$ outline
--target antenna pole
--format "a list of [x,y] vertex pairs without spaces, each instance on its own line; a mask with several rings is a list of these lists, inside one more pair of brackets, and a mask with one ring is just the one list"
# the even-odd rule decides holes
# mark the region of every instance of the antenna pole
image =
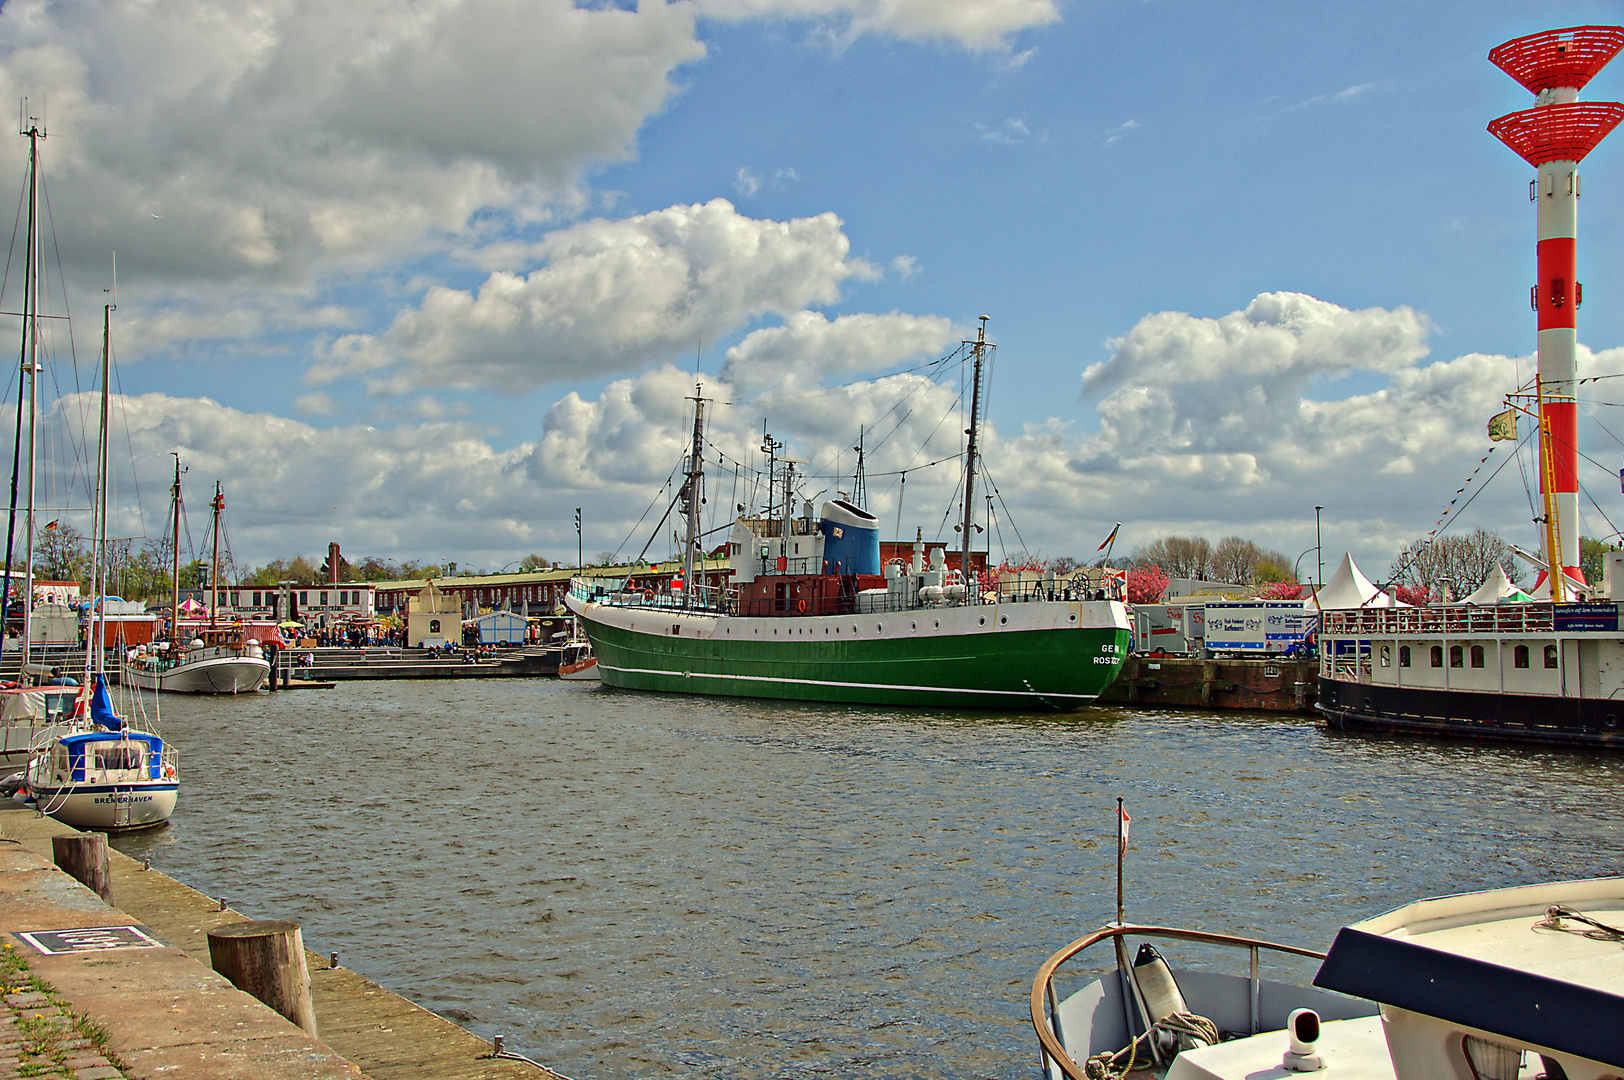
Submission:
[[180,608],[179,553],[178,544],[181,508],[180,500],[181,496],[181,469],[178,453],[172,452],[175,462],[174,478],[171,491],[172,537],[172,613],[170,630],[171,648],[177,648],[180,640],[179,629]]
[[211,504],[213,512],[212,528],[213,532],[213,544],[211,558],[211,581],[209,613],[210,629],[216,628],[216,603],[219,586],[219,540],[221,513],[223,509],[223,494],[220,481],[217,480],[215,494]]

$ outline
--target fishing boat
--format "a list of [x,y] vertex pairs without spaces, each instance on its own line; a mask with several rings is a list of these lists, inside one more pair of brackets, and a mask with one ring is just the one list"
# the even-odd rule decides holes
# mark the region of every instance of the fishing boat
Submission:
[[597,667],[597,661],[590,642],[579,630],[578,621],[572,620],[572,632],[562,646],[558,671],[559,678],[574,681],[600,681],[600,676]]
[[1588,582],[1579,567],[1579,490],[1577,478],[1577,312],[1583,293],[1574,276],[1580,160],[1624,118],[1624,103],[1577,102],[1578,91],[1624,47],[1624,26],[1584,26],[1544,32],[1504,43],[1490,52],[1490,59],[1538,96],[1536,107],[1496,119],[1488,128],[1537,170],[1529,191],[1538,208],[1538,283],[1530,294],[1538,322],[1538,372],[1533,381],[1507,398],[1507,410],[1490,422],[1490,438],[1515,438],[1518,415],[1529,416],[1538,433],[1543,553],[1524,555],[1540,572],[1530,596],[1516,594],[1502,573],[1464,601],[1412,608],[1397,604],[1346,561],[1335,591],[1350,595],[1328,600],[1320,620],[1318,706],[1330,728],[1624,749],[1624,628],[1620,624],[1620,601],[1624,599],[1624,553],[1607,553],[1601,582]]
[[[156,731],[136,727],[112,705],[106,673],[106,603],[97,603],[92,607],[90,632],[86,637],[85,668],[90,680],[79,689],[72,713],[38,740],[24,775],[26,793],[39,811],[75,828],[122,832],[167,823],[177,802],[179,785],[177,754]],[[110,418],[110,303],[104,307],[100,429],[92,512],[91,581],[94,595],[105,598],[107,577],[108,457]]]
[[[1133,1073],[1175,1080],[1245,1080],[1305,1073],[1362,1080],[1552,1080],[1602,1080],[1624,1068],[1624,971],[1617,958],[1624,936],[1624,877],[1532,885],[1427,899],[1340,929],[1327,953],[1221,934],[1113,922],[1065,947],[1042,963],[1028,1003],[1048,1080],[1103,1080]],[[1056,990],[1056,972],[1074,958],[1102,942],[1116,949],[1117,966],[1063,999]],[[1150,939],[1171,951],[1193,945],[1227,947],[1243,962],[1244,975],[1173,968]],[[1320,960],[1311,985],[1297,986],[1260,978],[1260,957],[1271,952]],[[1129,963],[1130,939],[1142,942]]]
[[976,340],[963,343],[973,365],[958,569],[950,569],[942,547],[928,552],[917,534],[912,561],[881,565],[877,519],[850,500],[827,500],[815,521],[809,504],[795,493],[793,462],[784,468],[782,497],[764,518],[738,518],[732,529],[725,586],[706,585],[696,578],[706,399],[696,387],[692,441],[682,485],[666,514],[682,503],[686,525],[680,589],[661,592],[576,579],[566,600],[591,644],[603,684],[641,690],[813,701],[982,709],[1065,710],[1089,704],[1116,677],[1127,651],[1131,628],[1122,601],[1088,589],[1086,580],[1049,574],[1040,584],[1007,589],[973,571],[971,545],[984,363],[990,350],[984,317]]
[[133,650],[124,657],[121,680],[130,685],[147,689],[196,694],[228,694],[249,693],[259,690],[269,678],[270,665],[257,638],[239,621],[225,622],[218,619],[220,530],[224,499],[219,481],[211,503],[213,548],[207,624],[189,624],[180,618],[182,606],[179,599],[179,523],[182,515],[181,468],[179,456],[175,454],[175,472],[171,490],[172,545],[173,558],[171,631],[166,639]]

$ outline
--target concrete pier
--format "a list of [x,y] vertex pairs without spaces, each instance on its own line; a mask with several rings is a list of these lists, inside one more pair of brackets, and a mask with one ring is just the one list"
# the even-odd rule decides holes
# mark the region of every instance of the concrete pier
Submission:
[[[308,950],[312,998],[322,1038],[316,1040],[209,969],[207,933],[212,928],[250,918],[117,852],[110,852],[113,907],[51,864],[51,837],[76,831],[9,802],[0,811],[0,936],[55,993],[51,997],[12,995],[0,1022],[19,1015],[65,1026],[56,1038],[62,1061],[80,1061],[55,1071],[20,1072],[20,1043],[0,1037],[0,1075],[76,1076],[81,1080],[160,1076],[177,1080],[316,1080],[369,1078],[373,1080],[545,1080],[559,1075],[517,1058],[491,1058],[491,1043]],[[21,934],[45,931],[135,926],[121,938],[136,942],[148,934],[153,945],[45,955]],[[71,1025],[80,1013],[105,1035],[99,1046]],[[298,912],[263,913],[298,920]]]
[[1211,659],[1135,655],[1128,657],[1117,678],[1099,698],[1099,704],[1130,704],[1139,706],[1292,712],[1313,712],[1317,698],[1318,662],[1263,658]]

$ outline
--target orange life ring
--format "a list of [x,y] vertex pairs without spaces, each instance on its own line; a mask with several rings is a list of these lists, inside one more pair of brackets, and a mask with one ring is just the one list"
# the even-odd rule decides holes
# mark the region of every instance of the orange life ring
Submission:
[[796,610],[800,613],[805,613],[807,610],[807,602],[804,598],[797,601]]
[[653,591],[649,589],[645,589],[643,593],[643,600],[646,602],[650,602],[654,599],[654,595]]

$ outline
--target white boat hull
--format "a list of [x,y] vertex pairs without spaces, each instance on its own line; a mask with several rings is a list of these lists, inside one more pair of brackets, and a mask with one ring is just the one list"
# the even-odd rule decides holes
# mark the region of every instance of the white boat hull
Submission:
[[136,661],[125,661],[121,677],[124,684],[147,689],[184,693],[215,694],[251,693],[260,689],[269,677],[269,662],[262,658],[243,656],[225,656],[187,661],[172,667],[161,668]]
[[582,659],[569,663],[561,664],[558,670],[559,678],[566,680],[591,681],[601,681],[596,657],[590,655]]
[[68,787],[32,789],[36,808],[59,822],[82,830],[117,831],[140,829],[166,823],[173,813],[178,795],[178,784],[170,782],[108,784],[79,784]]

